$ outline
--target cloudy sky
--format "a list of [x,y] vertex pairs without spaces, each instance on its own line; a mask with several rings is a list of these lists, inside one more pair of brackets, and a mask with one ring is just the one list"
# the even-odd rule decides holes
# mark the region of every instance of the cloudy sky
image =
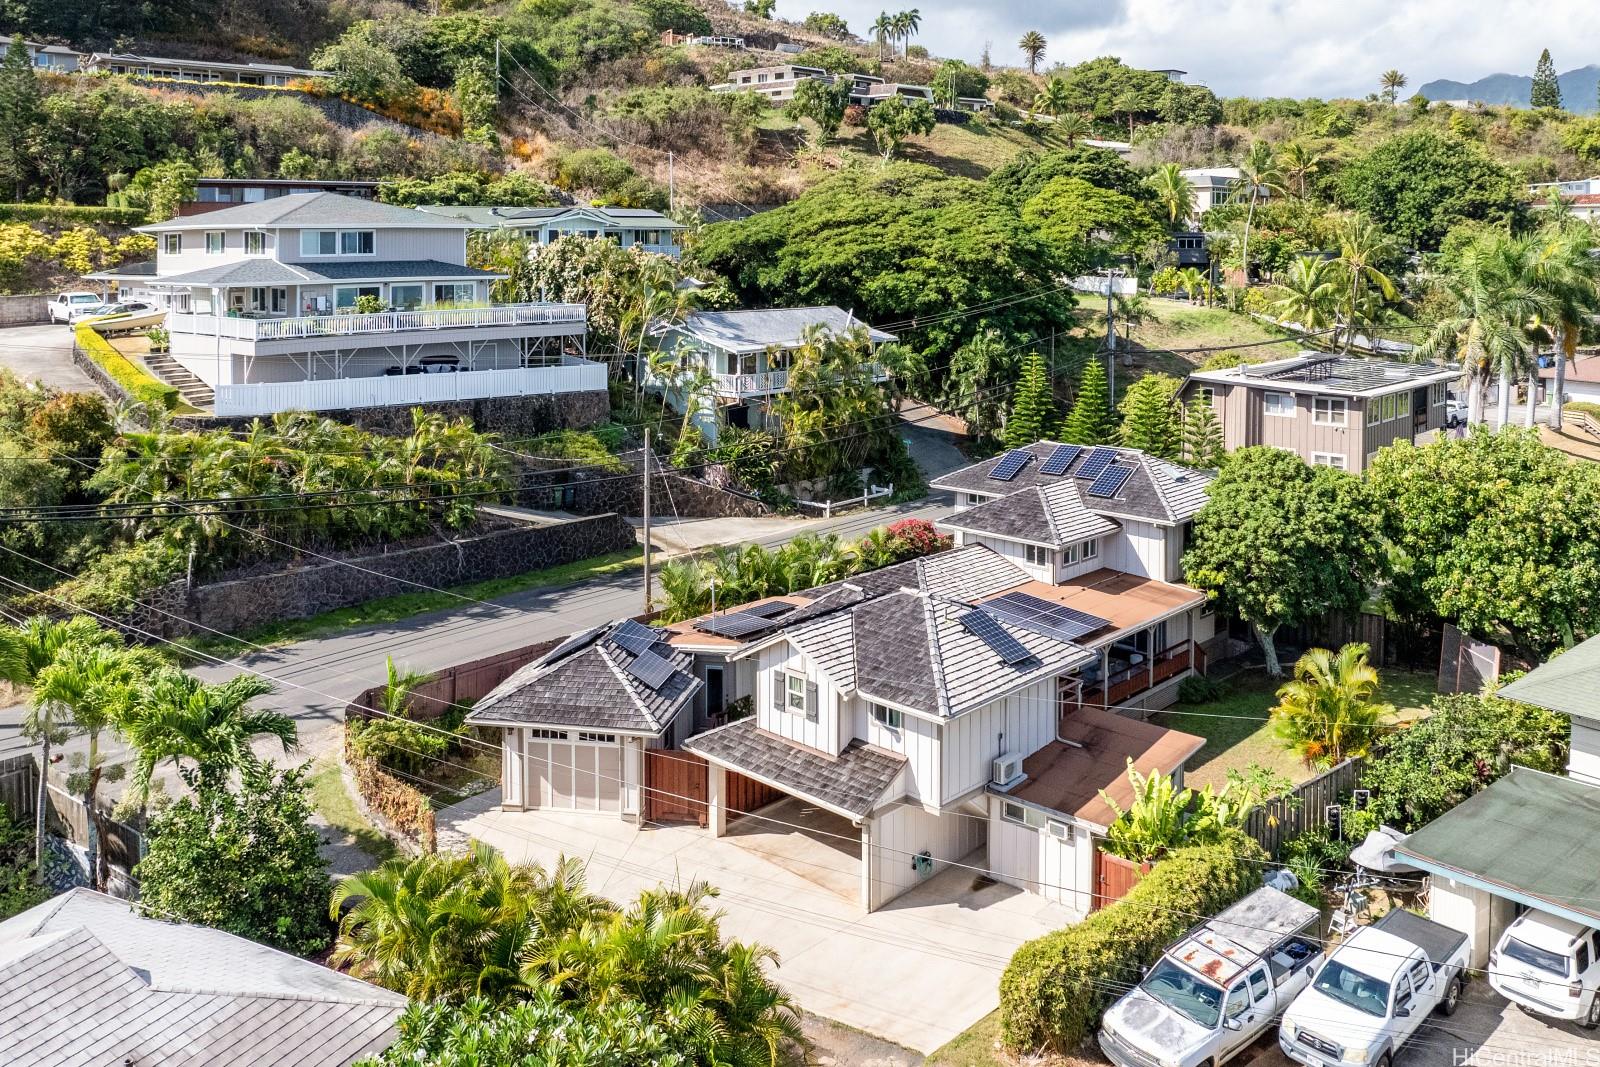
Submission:
[[[995,63],[1019,63],[1016,43],[1024,31],[1037,28],[1049,41],[1045,62],[1075,63],[1098,55],[1115,54],[1134,67],[1185,69],[1220,95],[1361,96],[1376,90],[1379,74],[1393,66],[1408,75],[1412,89],[1441,76],[1467,82],[1498,71],[1531,74],[1541,48],[1550,47],[1558,72],[1600,61],[1600,5],[1590,0],[1547,0],[1535,7],[1496,0],[1065,0],[894,0],[890,12],[916,4],[922,15],[922,30],[916,40],[937,54],[977,61],[987,41]],[[779,0],[778,15],[800,20],[811,10],[834,10],[862,37],[884,4],[883,0]]]

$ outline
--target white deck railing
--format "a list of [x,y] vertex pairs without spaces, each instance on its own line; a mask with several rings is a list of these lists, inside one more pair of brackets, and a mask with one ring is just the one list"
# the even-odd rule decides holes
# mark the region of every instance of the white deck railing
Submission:
[[478,308],[444,308],[364,314],[354,313],[286,318],[252,318],[169,312],[166,325],[170,332],[256,341],[352,336],[474,327],[569,324],[580,325],[586,322],[586,305],[538,303],[534,304],[509,304]]
[[[787,391],[789,376],[789,370],[776,370],[768,372],[747,374],[716,374],[712,376],[712,389],[718,397],[758,397]],[[874,381],[883,381],[890,375],[882,365],[870,364],[868,369]]]
[[333,410],[606,390],[607,374],[604,364],[573,359],[559,366],[426,374],[341,378],[288,382],[220,385],[215,387],[214,412],[217,416],[256,416],[291,410]]

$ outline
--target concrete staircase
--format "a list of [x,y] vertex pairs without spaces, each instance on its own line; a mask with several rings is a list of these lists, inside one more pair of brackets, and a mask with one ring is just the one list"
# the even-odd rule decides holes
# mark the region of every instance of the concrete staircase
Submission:
[[162,353],[147,353],[141,357],[145,365],[156,377],[176,388],[186,403],[196,408],[210,408],[214,402],[214,390],[203,381],[191,373],[169,355]]

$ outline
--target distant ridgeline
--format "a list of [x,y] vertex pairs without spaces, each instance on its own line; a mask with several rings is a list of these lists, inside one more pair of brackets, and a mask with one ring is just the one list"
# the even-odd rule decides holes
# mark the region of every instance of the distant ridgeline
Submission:
[[[1462,82],[1446,79],[1435,80],[1422,85],[1419,93],[1432,101],[1468,100],[1493,105],[1531,106],[1532,76],[1496,73],[1472,82]],[[1594,113],[1597,108],[1597,96],[1600,92],[1600,65],[1589,65],[1558,75],[1564,109],[1577,113]]]

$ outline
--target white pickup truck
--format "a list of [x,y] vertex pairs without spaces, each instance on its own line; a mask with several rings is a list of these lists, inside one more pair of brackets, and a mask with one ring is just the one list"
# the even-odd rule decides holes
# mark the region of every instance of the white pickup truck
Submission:
[[1309,1067],[1390,1067],[1394,1057],[1434,1010],[1450,1016],[1459,1004],[1468,949],[1466,935],[1406,911],[1395,909],[1371,926],[1358,929],[1332,952],[1312,985],[1299,995],[1284,1015],[1279,1032],[1280,1049],[1292,1059]]
[[46,305],[48,315],[52,323],[68,323],[74,313],[104,303],[103,298],[96,293],[85,291],[69,291],[56,294]]
[[1167,949],[1134,991],[1123,997],[1106,1012],[1098,1038],[1102,1051],[1118,1067],[1218,1067],[1244,1050],[1273,1024],[1280,1012],[1308,985],[1322,957],[1311,930],[1319,918],[1318,910],[1275,889],[1265,886],[1193,929]]

